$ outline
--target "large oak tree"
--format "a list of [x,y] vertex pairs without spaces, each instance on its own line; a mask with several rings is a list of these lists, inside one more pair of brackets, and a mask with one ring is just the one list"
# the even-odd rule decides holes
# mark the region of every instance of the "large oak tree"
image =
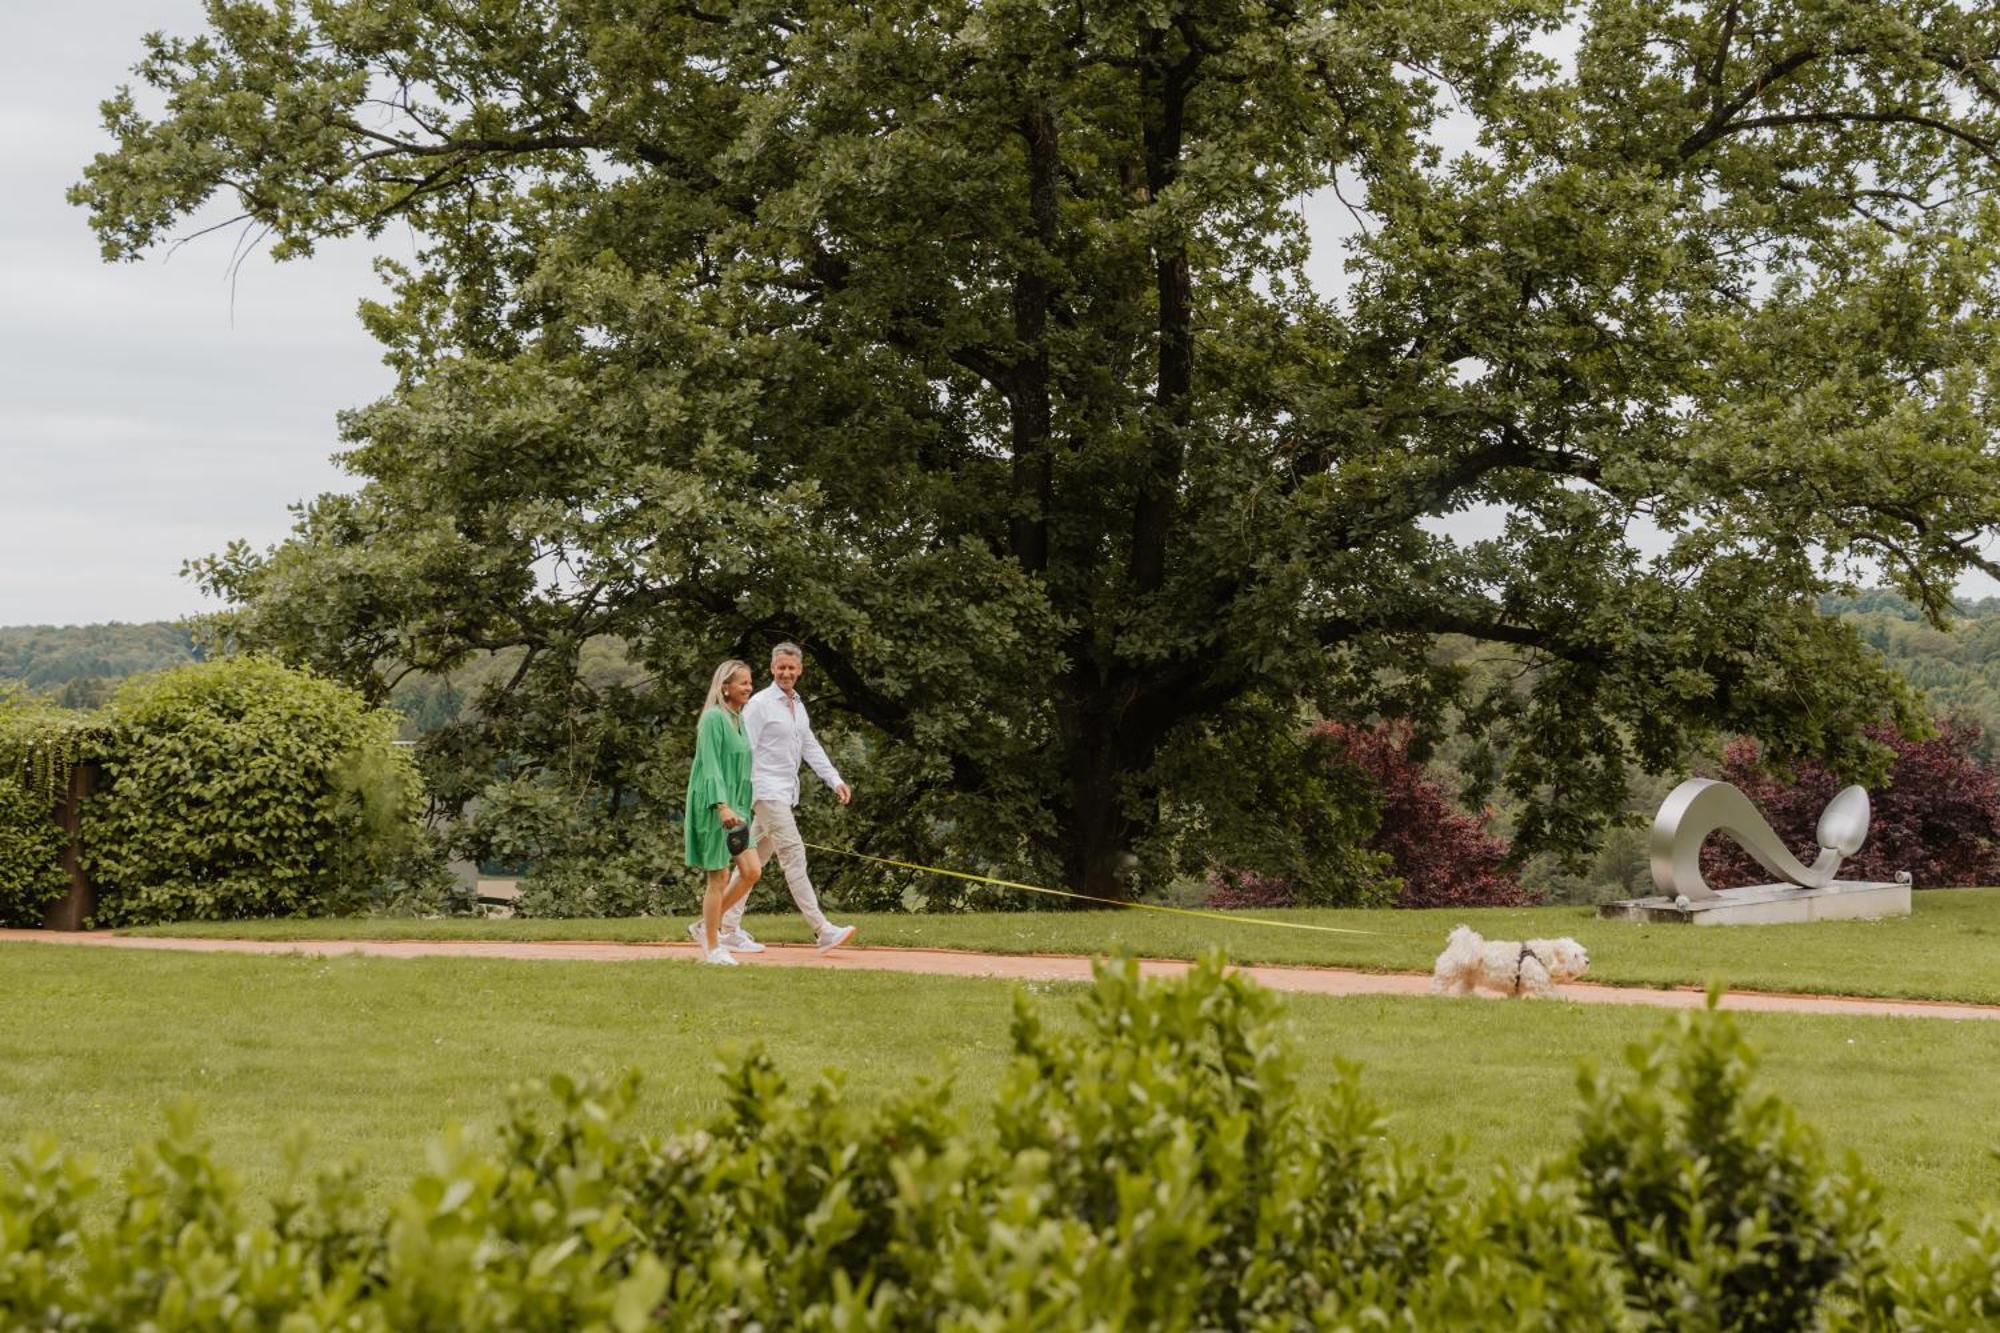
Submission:
[[[2000,15],[1952,0],[921,0],[210,0],[205,35],[147,39],[147,107],[125,92],[106,105],[115,143],[75,190],[114,259],[151,252],[219,194],[285,258],[329,237],[410,228],[421,248],[364,316],[400,375],[396,391],[344,419],[358,491],[313,501],[288,544],[202,563],[241,637],[368,682],[506,647],[526,649],[481,724],[519,766],[553,762],[552,737],[617,734],[581,778],[672,804],[673,762],[642,763],[645,738],[686,731],[707,663],[790,636],[808,642],[825,725],[864,723],[878,843],[1049,872],[1088,892],[1129,893],[1134,869],[1217,854],[1337,861],[1346,826],[1317,820],[1300,718],[1396,713],[1490,737],[1496,773],[1525,803],[1522,846],[1581,847],[1619,802],[1628,763],[1663,769],[1720,728],[1859,772],[1873,761],[1861,727],[1909,702],[1815,598],[1872,567],[1938,615],[2000,508],[1993,443]],[[572,668],[581,643],[610,635],[654,674],[650,690],[591,691]],[[1344,253],[1315,253],[1302,202],[1340,195],[1365,227]],[[1471,676],[1435,651],[1446,634],[1486,643],[1520,670]]]

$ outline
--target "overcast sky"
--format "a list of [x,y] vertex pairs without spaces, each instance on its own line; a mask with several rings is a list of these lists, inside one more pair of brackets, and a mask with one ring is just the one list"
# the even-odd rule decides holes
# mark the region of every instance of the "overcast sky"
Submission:
[[[128,76],[150,28],[190,36],[202,28],[199,0],[76,0],[62,5],[0,0],[0,435],[0,625],[166,620],[212,607],[179,572],[183,562],[242,538],[261,548],[287,535],[290,503],[353,484],[329,459],[338,446],[334,414],[386,392],[392,379],[354,314],[358,300],[377,291],[367,243],[322,246],[314,259],[278,265],[254,255],[230,286],[231,232],[198,239],[171,257],[111,266],[101,260],[84,214],[62,197],[91,156],[109,146],[96,105]],[[1310,205],[1318,282],[1337,273],[1339,238],[1352,224],[1335,200]],[[1971,595],[1992,595],[2000,587],[1981,577],[1964,586]],[[407,253],[408,240],[389,233],[380,244]]]
[[221,549],[233,537],[265,546],[289,531],[288,503],[349,484],[329,458],[337,447],[334,413],[380,395],[392,380],[354,314],[358,300],[376,290],[367,249],[325,246],[313,260],[276,265],[258,257],[243,266],[233,297],[226,274],[232,238],[224,233],[190,244],[167,261],[104,264],[84,215],[62,197],[92,155],[109,146],[96,107],[128,74],[149,28],[190,36],[201,28],[198,0],[89,0],[61,5],[0,0],[0,420],[0,625],[169,619],[211,606],[179,574],[182,560]]

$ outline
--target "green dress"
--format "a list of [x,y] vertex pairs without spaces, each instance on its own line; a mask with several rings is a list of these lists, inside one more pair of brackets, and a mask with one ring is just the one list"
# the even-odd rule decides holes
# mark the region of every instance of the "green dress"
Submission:
[[748,820],[752,809],[751,753],[740,716],[719,705],[705,709],[699,723],[697,745],[688,781],[684,823],[686,864],[708,870],[726,869],[732,860],[726,844],[726,833],[715,805],[726,802],[739,817]]

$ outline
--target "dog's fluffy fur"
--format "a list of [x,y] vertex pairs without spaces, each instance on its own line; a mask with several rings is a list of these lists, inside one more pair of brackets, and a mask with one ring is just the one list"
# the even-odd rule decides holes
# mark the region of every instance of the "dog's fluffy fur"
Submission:
[[1445,949],[1435,960],[1432,994],[1468,995],[1480,986],[1511,996],[1549,996],[1555,985],[1575,979],[1588,968],[1588,952],[1572,938],[1513,941],[1487,941],[1462,924],[1450,931]]

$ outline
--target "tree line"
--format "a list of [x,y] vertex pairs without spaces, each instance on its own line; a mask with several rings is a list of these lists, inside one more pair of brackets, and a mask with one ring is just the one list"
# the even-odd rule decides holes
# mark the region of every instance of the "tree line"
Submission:
[[69,708],[99,707],[115,684],[126,677],[202,660],[205,654],[188,627],[175,621],[128,623],[117,622],[69,626],[0,626],[0,681],[11,681]]

